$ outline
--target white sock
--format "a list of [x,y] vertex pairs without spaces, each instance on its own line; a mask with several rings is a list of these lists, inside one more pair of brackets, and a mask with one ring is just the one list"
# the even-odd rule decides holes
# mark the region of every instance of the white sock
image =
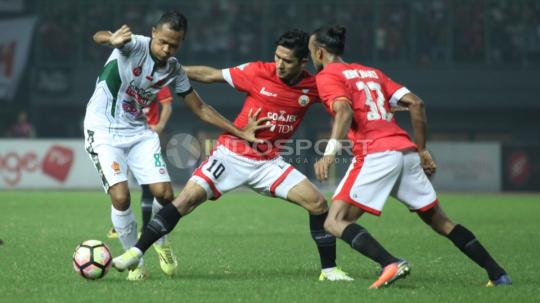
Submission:
[[[154,198],[152,205],[152,218],[164,207]],[[158,245],[163,245],[167,239],[167,235],[165,235],[159,239],[154,243]]]
[[[112,223],[114,228],[118,234],[122,247],[126,250],[132,247],[136,244],[137,240],[137,223],[134,215],[130,207],[126,211],[116,210],[113,205],[111,208],[111,217]],[[144,264],[142,257],[139,266]]]

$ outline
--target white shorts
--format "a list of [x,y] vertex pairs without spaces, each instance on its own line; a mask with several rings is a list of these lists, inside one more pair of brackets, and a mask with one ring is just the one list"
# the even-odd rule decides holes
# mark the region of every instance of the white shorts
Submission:
[[437,197],[432,185],[422,169],[419,156],[417,152],[386,151],[355,158],[350,165],[346,174],[336,190],[333,200],[342,200],[375,215],[380,215],[386,201],[390,194],[403,203],[412,211],[426,211],[438,203]]
[[157,134],[150,130],[146,130],[137,135],[131,136],[124,136],[113,134],[95,132],[85,128],[85,147],[100,176],[104,190],[107,192],[110,187],[118,183],[123,182],[128,180],[128,168],[140,185],[166,182],[170,182],[170,178],[167,171],[166,164],[161,154],[161,150],[159,138]]
[[222,194],[244,185],[259,193],[281,198],[286,199],[289,191],[306,178],[304,175],[280,157],[270,160],[255,160],[241,156],[231,151],[222,145],[218,145],[209,158],[200,165],[194,172],[190,180],[195,182],[200,185],[206,190],[208,199],[217,200]]

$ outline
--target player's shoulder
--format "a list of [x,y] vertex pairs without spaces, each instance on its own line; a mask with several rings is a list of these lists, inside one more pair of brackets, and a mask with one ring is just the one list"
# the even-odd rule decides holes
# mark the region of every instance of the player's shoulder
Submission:
[[132,39],[135,39],[141,42],[150,42],[151,38],[147,36],[137,34],[133,34],[132,37]]
[[250,63],[250,68],[257,71],[269,74],[274,74],[276,69],[275,63],[271,62],[255,61]]
[[259,61],[250,61],[252,62],[247,62],[236,66],[231,68],[233,68],[242,71],[248,71],[246,70],[253,71],[264,70],[268,68],[268,66],[266,66],[265,62]]

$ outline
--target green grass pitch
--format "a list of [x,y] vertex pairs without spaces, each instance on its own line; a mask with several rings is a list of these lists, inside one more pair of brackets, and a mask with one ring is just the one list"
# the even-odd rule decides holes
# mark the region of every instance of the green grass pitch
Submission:
[[[365,215],[360,222],[394,254],[408,259],[413,265],[411,276],[386,289],[371,291],[366,288],[375,280],[378,269],[374,264],[338,240],[338,264],[356,279],[353,283],[318,282],[319,264],[315,246],[309,234],[307,213],[302,209],[279,200],[242,192],[227,194],[217,202],[209,202],[181,221],[171,235],[174,247],[179,258],[179,275],[172,279],[166,278],[160,271],[156,254],[152,249],[145,255],[150,274],[149,280],[135,283],[126,281],[125,274],[112,271],[102,280],[88,281],[81,278],[72,270],[71,257],[74,249],[82,240],[97,239],[107,242],[116,256],[122,251],[118,241],[105,239],[110,223],[110,206],[107,196],[99,192],[0,192],[0,237],[5,243],[0,248],[0,302],[313,302],[540,302],[540,282],[537,274],[540,268],[540,195],[485,194],[442,194],[439,198],[450,217],[471,229],[501,264],[507,269],[514,281],[512,287],[489,289],[484,288],[487,279],[485,273],[465,257],[447,240],[435,234],[415,216],[393,200],[387,203],[382,218]],[[140,219],[139,194],[133,193],[134,207]]]

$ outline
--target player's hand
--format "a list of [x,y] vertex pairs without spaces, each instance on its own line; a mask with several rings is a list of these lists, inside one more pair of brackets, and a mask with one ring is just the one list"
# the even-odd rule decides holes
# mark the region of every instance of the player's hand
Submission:
[[109,38],[109,44],[114,47],[117,48],[124,46],[127,43],[131,41],[131,39],[132,33],[130,29],[127,25],[123,25],[123,26],[113,33],[111,35]]
[[420,161],[421,159],[421,165],[423,169],[427,176],[432,176],[435,172],[437,167],[431,155],[428,150],[421,150],[423,151],[419,151]]
[[164,126],[159,124],[155,125],[149,125],[150,128],[159,135],[163,132],[164,128]]
[[269,129],[273,125],[265,123],[271,120],[269,117],[266,117],[258,119],[257,118],[260,113],[262,109],[260,107],[254,114],[251,108],[248,115],[248,122],[244,129],[243,129],[239,135],[243,139],[249,142],[260,143],[264,143],[264,140],[256,138],[256,132],[263,129]]
[[328,179],[328,175],[329,169],[335,162],[335,155],[325,155],[314,164],[315,173],[318,180],[322,182]]

